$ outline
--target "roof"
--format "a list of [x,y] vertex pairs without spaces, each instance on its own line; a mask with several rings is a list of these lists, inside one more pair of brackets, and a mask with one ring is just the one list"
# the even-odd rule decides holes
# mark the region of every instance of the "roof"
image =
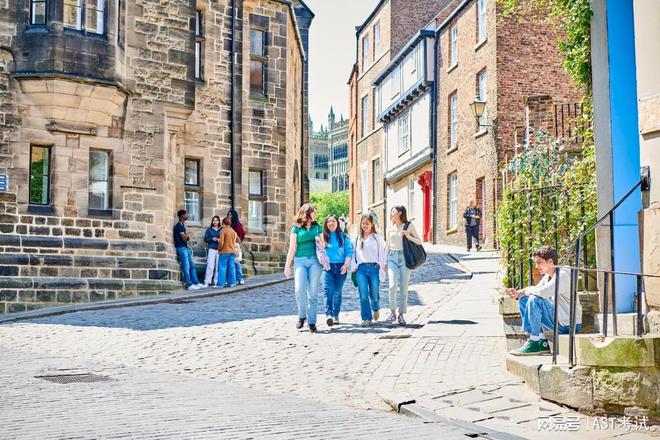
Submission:
[[380,0],[376,7],[374,9],[367,18],[361,25],[356,27],[356,34],[359,34],[364,28],[373,18],[380,10],[381,8],[388,0]]
[[304,9],[311,15],[311,18],[314,18],[315,16],[314,12],[309,7],[303,0],[297,0],[298,4]]

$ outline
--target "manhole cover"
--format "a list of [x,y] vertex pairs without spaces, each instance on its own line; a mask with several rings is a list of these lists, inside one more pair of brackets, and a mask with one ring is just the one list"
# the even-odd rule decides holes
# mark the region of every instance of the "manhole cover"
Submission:
[[55,383],[63,384],[76,383],[85,383],[100,382],[111,381],[112,379],[106,376],[99,375],[95,374],[85,373],[87,374],[68,374],[52,375],[34,376],[36,378],[48,381]]
[[404,335],[387,335],[381,336],[377,339],[406,339],[411,337],[413,335],[406,334]]

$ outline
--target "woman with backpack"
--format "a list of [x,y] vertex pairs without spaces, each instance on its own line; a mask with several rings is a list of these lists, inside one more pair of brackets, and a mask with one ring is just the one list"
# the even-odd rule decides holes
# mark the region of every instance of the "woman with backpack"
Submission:
[[218,244],[221,228],[221,221],[219,216],[213,216],[212,219],[211,224],[205,233],[204,240],[208,244],[207,257],[207,261],[205,278],[203,286],[207,287],[210,285],[215,285],[217,281],[218,250]]
[[343,287],[351,264],[351,260],[353,256],[353,248],[349,238],[341,229],[340,220],[334,215],[329,215],[326,219],[323,225],[323,235],[326,245],[325,250],[330,266],[329,270],[325,270],[323,275],[326,305],[326,321],[328,326],[332,326],[339,323],[339,315],[341,307]]
[[372,320],[378,321],[379,317],[380,299],[379,291],[380,279],[379,270],[387,271],[387,255],[383,238],[377,233],[374,219],[371,214],[366,214],[361,217],[360,229],[355,244],[353,263],[353,269],[356,273],[356,279],[360,300],[362,327],[368,327],[372,324]]
[[[390,218],[392,225],[388,230],[387,234],[388,240],[388,255],[387,262],[389,286],[389,295],[391,312],[387,319],[388,322],[393,323],[398,320],[399,325],[406,326],[404,315],[407,311],[408,299],[408,286],[411,272],[406,265],[403,243],[404,237],[414,244],[421,245],[423,241],[417,232],[413,224],[408,222],[407,211],[404,206],[394,206],[391,211]],[[396,313],[397,299],[397,290],[399,294],[398,310],[399,314]]]
[[316,324],[317,316],[319,280],[323,269],[317,257],[316,250],[317,237],[321,245],[325,247],[325,242],[322,237],[323,228],[316,222],[317,210],[314,205],[304,204],[300,209],[296,218],[295,223],[291,230],[289,248],[287,255],[284,273],[287,278],[294,276],[295,294],[298,310],[298,321],[295,327],[300,330],[308,320],[309,330],[314,334],[317,330]]

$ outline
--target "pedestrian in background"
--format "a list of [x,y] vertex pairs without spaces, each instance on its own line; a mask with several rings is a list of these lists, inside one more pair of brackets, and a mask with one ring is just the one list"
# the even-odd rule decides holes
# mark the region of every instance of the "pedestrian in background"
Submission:
[[356,273],[356,279],[360,300],[362,327],[367,327],[371,325],[373,320],[378,321],[380,304],[379,288],[380,282],[380,270],[387,271],[387,257],[384,240],[377,232],[373,216],[370,214],[362,215],[359,233],[355,243],[354,257],[352,261],[353,269]]
[[203,287],[207,287],[210,285],[214,285],[217,283],[218,249],[218,245],[221,229],[221,221],[219,216],[213,216],[212,219],[211,224],[205,233],[204,240],[208,244],[207,255],[207,263],[204,283]]
[[474,199],[471,199],[468,206],[464,212],[463,216],[465,220],[466,235],[467,243],[467,251],[470,252],[474,240],[477,251],[481,251],[481,246],[479,240],[479,228],[481,216],[481,211],[476,205]]
[[289,279],[292,275],[292,266],[293,270],[295,294],[298,310],[298,320],[296,328],[301,329],[307,319],[310,332],[315,333],[317,329],[316,325],[318,301],[318,290],[322,267],[316,255],[316,239],[320,236],[321,244],[326,245],[322,236],[323,228],[316,222],[317,210],[312,204],[304,204],[300,209],[290,233],[290,240],[284,272]]
[[240,224],[239,216],[236,210],[230,209],[228,212],[227,217],[231,217],[231,226],[238,235],[237,251],[235,261],[235,269],[237,282],[241,285],[245,283],[241,263],[243,259],[243,253],[241,247],[241,245],[244,241],[246,235],[246,231],[241,223]]
[[186,233],[185,222],[189,219],[186,210],[182,209],[177,212],[178,221],[173,228],[173,235],[174,243],[183,273],[186,285],[189,290],[196,290],[202,288],[198,280],[191,251],[188,246],[188,243],[191,237]]
[[[388,229],[387,236],[388,257],[387,259],[389,290],[390,307],[391,311],[387,321],[393,323],[397,321],[402,326],[407,325],[403,314],[407,312],[408,298],[408,289],[411,270],[406,265],[404,253],[403,242],[404,237],[414,243],[421,245],[423,241],[417,232],[413,224],[408,221],[406,208],[403,206],[396,206],[391,210],[390,219],[393,225]],[[398,311],[398,318],[396,313],[397,299],[397,290],[399,294]]]
[[222,229],[220,233],[218,245],[218,281],[215,287],[225,287],[223,286],[234,287],[236,284],[236,280],[235,257],[238,235],[231,226],[231,218],[227,217],[222,220]]
[[353,253],[353,248],[349,238],[340,228],[340,222],[335,215],[329,215],[326,219],[323,225],[323,235],[326,245],[326,252],[330,265],[330,269],[323,272],[326,307],[326,320],[328,327],[338,323],[342,300],[342,291],[350,266]]

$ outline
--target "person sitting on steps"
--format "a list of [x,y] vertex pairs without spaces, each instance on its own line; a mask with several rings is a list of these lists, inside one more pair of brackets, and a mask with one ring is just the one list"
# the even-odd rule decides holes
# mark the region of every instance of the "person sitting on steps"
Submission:
[[[507,294],[512,298],[519,300],[519,307],[524,331],[530,336],[527,342],[519,349],[510,351],[511,354],[518,356],[546,354],[550,352],[549,345],[543,331],[543,327],[552,330],[554,326],[554,303],[555,283],[559,281],[558,296],[558,334],[568,334],[570,326],[570,279],[568,271],[562,271],[558,277],[556,267],[558,263],[558,253],[552,246],[542,246],[534,254],[536,268],[544,275],[537,285],[518,290],[511,288],[507,289]],[[580,329],[582,312],[580,302],[576,300],[576,333]]]

